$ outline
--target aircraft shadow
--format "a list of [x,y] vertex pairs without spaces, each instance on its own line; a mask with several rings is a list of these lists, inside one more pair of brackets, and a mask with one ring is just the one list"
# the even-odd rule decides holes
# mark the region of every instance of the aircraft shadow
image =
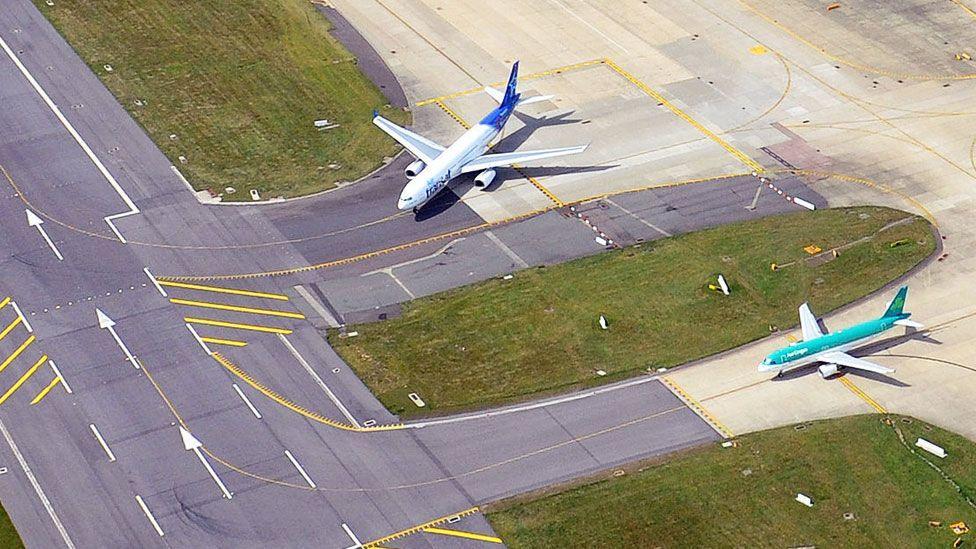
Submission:
[[444,213],[460,201],[460,197],[455,192],[449,188],[445,188],[419,209],[414,215],[415,222],[422,222]]

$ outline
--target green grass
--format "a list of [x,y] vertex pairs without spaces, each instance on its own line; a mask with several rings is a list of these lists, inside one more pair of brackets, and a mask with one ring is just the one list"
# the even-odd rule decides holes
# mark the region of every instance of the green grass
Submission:
[[[378,89],[362,75],[350,53],[328,34],[330,23],[305,0],[58,0],[52,8],[41,0],[34,1],[147,133],[196,188],[222,192],[228,186],[238,190],[226,200],[249,200],[248,189],[257,189],[263,198],[301,195],[333,187],[337,181],[354,180],[380,165],[384,156],[395,154],[397,145],[371,125],[371,112],[387,103]],[[313,127],[313,121],[324,117],[342,126],[321,132]],[[402,124],[408,122],[408,114],[398,109],[385,109],[385,114]]]
[[[843,251],[837,259],[820,265],[800,264],[772,271],[769,265],[809,257],[802,248],[813,243],[826,250],[872,235],[893,221],[912,217],[904,212],[874,206],[790,214],[716,228],[572,261],[561,265],[518,272],[512,280],[492,280],[406,303],[401,318],[350,327],[361,335],[351,338],[331,337],[330,342],[388,408],[407,417],[419,412],[406,396],[415,391],[429,404],[425,411],[444,412],[507,402],[576,386],[593,385],[633,375],[648,368],[670,367],[735,347],[768,335],[770,325],[786,328],[797,324],[796,306],[807,299],[819,315],[864,296],[901,275],[932,253],[936,244],[927,221],[918,218],[880,233],[875,238]],[[722,272],[733,289],[728,298],[706,288]],[[604,332],[597,324],[601,313],[609,319],[610,329]],[[890,248],[889,243],[908,238],[906,245]],[[596,376],[597,369],[608,373],[605,377]]]
[[19,549],[25,547],[21,539],[8,515],[4,509],[0,506],[0,547],[7,549]]
[[[489,511],[488,519],[509,548],[560,547],[950,547],[956,538],[946,526],[960,520],[976,526],[976,511],[939,474],[901,444],[894,428],[883,423],[881,416],[873,415],[807,423],[804,430],[786,427],[739,437],[739,447],[727,449],[714,445],[622,476],[582,485],[548,497],[517,499],[502,503]],[[910,446],[919,435],[948,449],[946,460],[928,456],[972,497],[976,486],[976,445],[965,438],[908,418],[892,418]],[[799,491],[812,497],[816,505],[809,509],[792,500]],[[929,521],[942,521],[943,527],[929,527]],[[967,548],[974,540],[972,533],[965,535]],[[854,513],[855,520],[844,520],[843,513]]]

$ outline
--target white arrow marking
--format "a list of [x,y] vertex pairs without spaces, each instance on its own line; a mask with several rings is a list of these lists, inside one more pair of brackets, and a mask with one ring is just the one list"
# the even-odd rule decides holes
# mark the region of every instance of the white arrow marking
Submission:
[[49,247],[55,254],[59,261],[63,261],[63,256],[48,235],[42,225],[44,222],[42,219],[29,209],[25,210],[29,227],[36,227],[39,232]]
[[140,369],[140,366],[134,357],[118,335],[114,328],[115,322],[103,312],[100,309],[96,308],[96,314],[100,330],[101,329],[106,329],[111,333],[117,344],[125,354],[128,360],[136,369]]
[[193,451],[204,466],[209,474],[218,486],[222,492],[224,497],[228,499],[232,499],[232,495],[201,452],[202,443],[187,430],[181,426],[179,428],[185,450],[189,451]]

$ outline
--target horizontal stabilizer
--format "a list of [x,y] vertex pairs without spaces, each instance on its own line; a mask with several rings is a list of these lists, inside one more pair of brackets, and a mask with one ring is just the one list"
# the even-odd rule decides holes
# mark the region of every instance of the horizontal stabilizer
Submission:
[[554,95],[542,95],[522,99],[521,98],[516,106],[523,106],[550,100],[554,98]]
[[486,154],[474,159],[462,168],[462,173],[468,173],[493,168],[507,166],[548,158],[568,155],[580,153],[586,150],[587,145],[554,149],[550,149],[530,151],[520,151],[505,153],[500,153]]
[[835,351],[820,356],[819,359],[823,362],[836,364],[841,366],[883,374],[894,373],[894,369],[886,367],[861,359],[852,356],[839,351]]
[[894,324],[899,326],[903,326],[916,329],[917,330],[923,329],[924,325],[920,323],[906,319],[895,320]]
[[496,89],[489,86],[486,86],[483,91],[493,98],[496,102],[500,104],[504,99],[504,93]]

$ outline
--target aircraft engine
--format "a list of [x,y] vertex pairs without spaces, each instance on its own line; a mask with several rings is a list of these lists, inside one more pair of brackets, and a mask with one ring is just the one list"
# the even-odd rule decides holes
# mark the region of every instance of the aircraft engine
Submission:
[[838,373],[839,369],[836,364],[822,364],[818,369],[822,377],[826,379]]
[[493,181],[496,175],[495,169],[486,169],[478,174],[474,179],[474,183],[476,187],[483,188],[488,187]]
[[418,159],[413,162],[406,167],[404,171],[406,176],[410,178],[416,177],[425,167],[426,165],[423,161]]

